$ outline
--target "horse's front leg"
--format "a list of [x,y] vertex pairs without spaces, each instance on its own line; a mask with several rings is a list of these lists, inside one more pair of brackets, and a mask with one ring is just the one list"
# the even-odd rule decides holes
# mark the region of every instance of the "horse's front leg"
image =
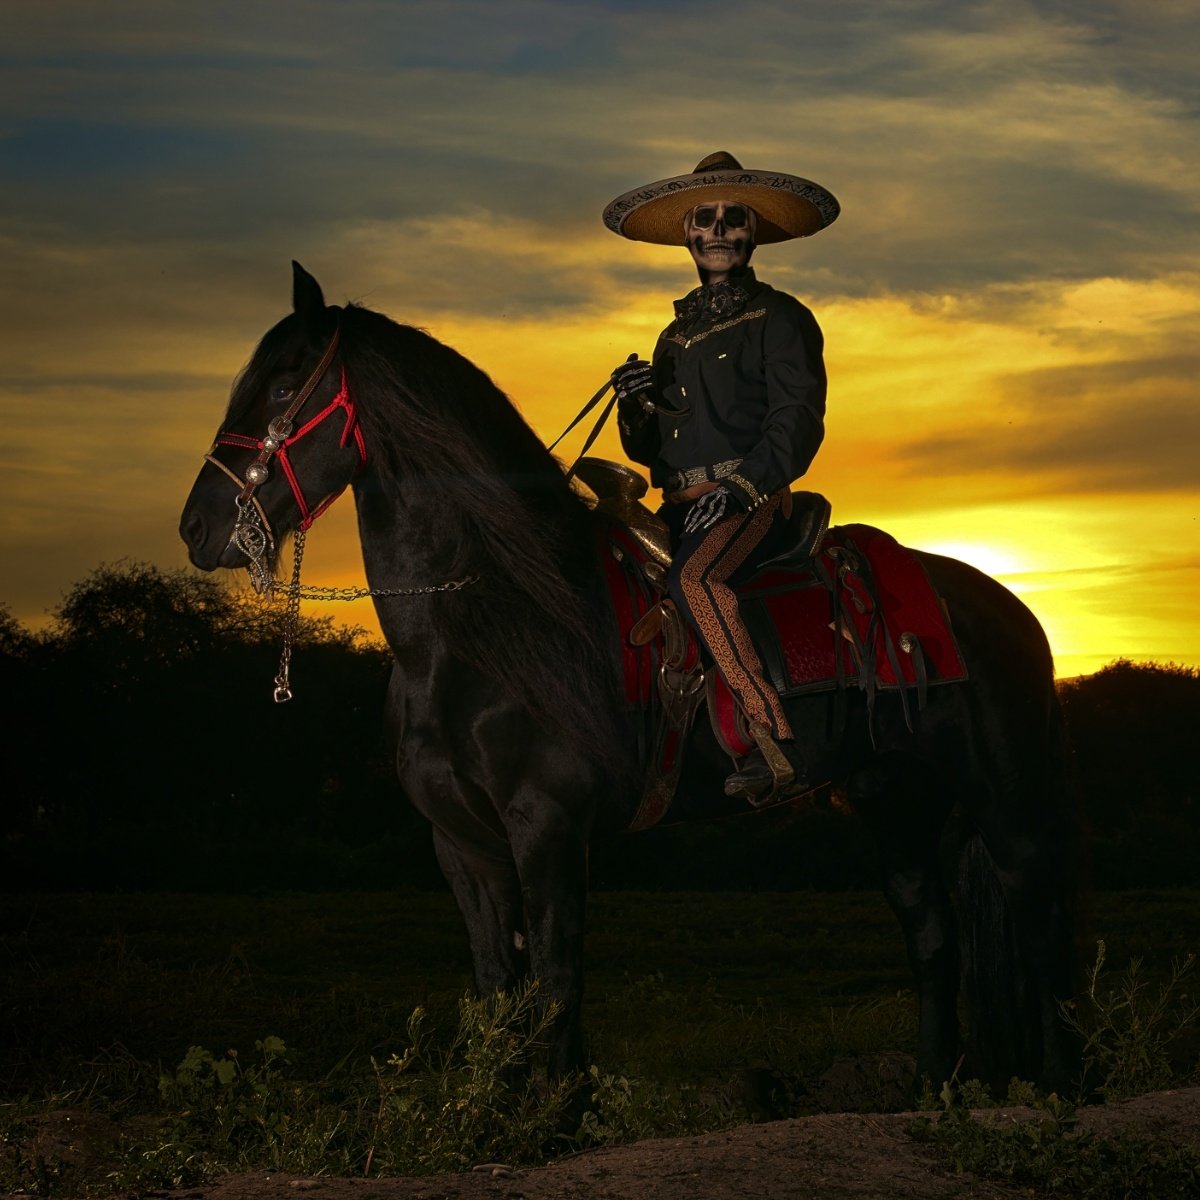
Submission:
[[435,851],[443,873],[452,890],[467,928],[477,991],[485,997],[500,991],[511,992],[526,975],[527,958],[524,952],[522,894],[515,867],[511,859],[467,850],[435,826],[434,831]]
[[566,1077],[582,1071],[586,1065],[582,1037],[583,949],[587,864],[587,823],[582,815],[544,795],[533,797],[525,796],[511,806],[508,820],[512,847],[523,895],[531,973],[539,981],[545,999],[557,1003],[559,1011],[550,1028],[548,1067],[552,1077]]

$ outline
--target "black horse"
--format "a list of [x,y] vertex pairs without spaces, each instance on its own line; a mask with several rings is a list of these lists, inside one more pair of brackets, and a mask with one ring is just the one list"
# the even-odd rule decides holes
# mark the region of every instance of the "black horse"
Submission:
[[[359,306],[327,307],[318,283],[294,263],[294,311],[266,334],[235,384],[217,444],[187,499],[180,526],[193,563],[203,570],[247,565],[245,536],[230,542],[235,520],[265,527],[270,567],[278,538],[307,524],[325,501],[352,483],[368,583],[377,590],[419,587],[469,576],[475,581],[458,591],[375,598],[379,620],[394,657],[388,712],[402,790],[433,825],[437,856],[466,921],[480,993],[510,988],[531,973],[561,1006],[550,1051],[550,1070],[565,1075],[585,1065],[580,1019],[587,850],[594,831],[627,827],[641,791],[612,612],[597,552],[596,515],[571,488],[560,466],[488,376],[425,333]],[[917,1078],[949,1079],[961,1054],[956,1000],[962,975],[972,1015],[968,1071],[1000,1083],[1015,1075],[1061,1089],[1077,1075],[1077,1055],[1059,1012],[1073,988],[1076,833],[1048,643],[1034,616],[1002,586],[962,562],[921,554],[928,575],[951,609],[970,680],[932,688],[916,734],[910,732],[894,694],[877,698],[872,739],[861,694],[852,689],[839,734],[831,737],[828,695],[790,699],[787,713],[815,778],[840,781],[854,809],[877,835],[885,892],[906,938],[919,1009]],[[673,813],[683,816],[733,809],[721,792],[731,764],[704,721],[695,725]],[[945,829],[959,835],[957,910],[940,864]]]

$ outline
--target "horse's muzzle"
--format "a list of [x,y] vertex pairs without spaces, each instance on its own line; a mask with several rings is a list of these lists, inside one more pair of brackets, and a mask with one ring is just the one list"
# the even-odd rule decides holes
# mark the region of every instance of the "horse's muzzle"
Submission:
[[194,509],[185,509],[179,528],[180,536],[187,548],[189,561],[200,570],[211,571],[220,568],[244,568],[247,563],[246,555],[230,542],[228,529],[213,529],[204,513]]

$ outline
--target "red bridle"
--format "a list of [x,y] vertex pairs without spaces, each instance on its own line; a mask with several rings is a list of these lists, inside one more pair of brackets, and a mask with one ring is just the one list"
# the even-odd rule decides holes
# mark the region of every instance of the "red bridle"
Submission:
[[209,452],[205,459],[219,468],[242,488],[237,500],[239,510],[252,501],[266,529],[270,529],[264,510],[253,493],[269,478],[269,464],[272,457],[278,457],[301,516],[298,530],[305,531],[345,491],[345,485],[310,507],[290,459],[289,449],[319,426],[339,409],[344,412],[344,422],[338,445],[344,449],[352,438],[359,452],[359,471],[367,465],[365,442],[342,367],[340,390],[327,406],[294,431],[294,422],[303,406],[325,376],[335,357],[340,338],[340,327],[336,329],[320,361],[283,415],[272,420],[264,437],[260,439],[229,432],[219,433],[213,446],[226,445],[258,451],[257,458],[247,467],[244,480]]
[[[296,430],[293,425],[304,404],[319,385],[335,359],[340,338],[340,325],[335,331],[318,364],[283,415],[270,420],[266,435],[260,439],[232,432],[220,432],[205,460],[226,475],[240,490],[235,499],[237,514],[228,543],[246,556],[246,569],[256,593],[272,598],[279,586],[287,600],[284,618],[283,647],[273,695],[277,704],[291,700],[290,664],[299,618],[300,602],[305,593],[299,581],[307,528],[345,491],[345,484],[311,508],[290,460],[289,449],[341,409],[345,417],[338,445],[345,449],[353,438],[359,454],[358,471],[368,465],[366,446],[342,367],[339,391],[329,404]],[[295,532],[291,583],[287,584],[273,578],[274,533],[255,491],[269,478],[269,463],[277,455],[302,519]],[[370,589],[318,587],[309,590],[307,598],[348,600],[369,596],[414,596],[459,590],[476,580],[471,576],[440,584],[415,587]],[[244,479],[214,456],[220,444],[258,452],[246,470]]]

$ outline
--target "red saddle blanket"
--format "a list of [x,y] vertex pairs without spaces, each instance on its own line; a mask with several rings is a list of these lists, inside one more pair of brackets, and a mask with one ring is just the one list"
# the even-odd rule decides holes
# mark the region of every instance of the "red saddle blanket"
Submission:
[[[794,568],[776,567],[759,572],[738,588],[741,611],[767,676],[783,697],[855,685],[872,695],[878,690],[924,687],[966,679],[967,673],[947,612],[916,555],[884,532],[864,524],[830,528],[814,561]],[[649,709],[656,703],[654,683],[663,650],[658,640],[637,648],[629,642],[629,629],[659,599],[639,568],[646,554],[626,530],[615,523],[608,532],[607,574],[622,640],[626,698],[633,707]],[[733,697],[719,672],[710,672],[709,707],[715,730],[735,757],[750,750]]]
[[[771,681],[783,696],[835,687],[840,680],[884,689],[963,680],[967,673],[946,609],[916,555],[887,533],[866,525],[848,525],[831,528],[810,571],[763,571],[738,589],[741,611]],[[841,637],[835,636],[835,623],[841,626]]]

